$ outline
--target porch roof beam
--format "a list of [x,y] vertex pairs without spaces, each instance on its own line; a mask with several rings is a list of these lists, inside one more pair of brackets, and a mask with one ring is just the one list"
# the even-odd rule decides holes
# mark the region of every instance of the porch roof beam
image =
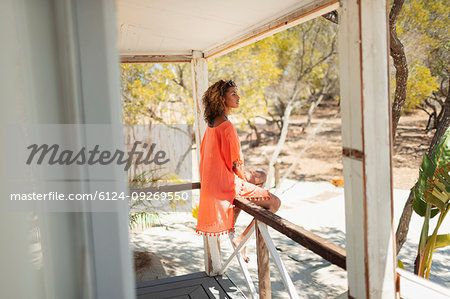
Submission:
[[176,63],[191,62],[192,58],[193,58],[192,55],[121,55],[120,58],[120,62],[123,63]]
[[293,11],[281,17],[264,24],[245,33],[233,39],[205,51],[205,58],[209,59],[221,56],[245,46],[256,42],[274,34],[310,20],[337,9],[339,6],[339,0],[323,0],[321,1],[317,1]]
[[[297,9],[283,16],[265,23],[260,26],[255,25],[255,27],[225,42],[221,42],[209,49],[196,51],[204,53],[204,58],[209,59],[215,58],[221,56],[245,46],[256,42],[272,35],[335,10],[339,7],[339,0],[319,0]],[[149,55],[121,55],[120,58],[121,63],[164,63],[191,62],[193,55],[173,54],[168,54],[160,53]]]

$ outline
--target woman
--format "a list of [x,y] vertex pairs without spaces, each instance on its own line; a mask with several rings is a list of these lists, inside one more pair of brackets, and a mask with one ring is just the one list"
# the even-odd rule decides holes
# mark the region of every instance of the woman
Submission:
[[[228,120],[228,116],[233,108],[238,108],[240,99],[234,82],[220,80],[209,87],[203,96],[202,101],[205,108],[204,118],[208,125],[201,144],[200,175],[201,184],[197,228],[196,232],[203,235],[214,236],[234,232],[234,224],[240,211],[233,204],[234,198],[238,196],[243,197],[275,213],[280,207],[280,199],[261,187],[266,179],[265,173],[261,171],[248,172],[244,170],[243,159],[240,143],[236,130],[232,123]],[[254,220],[240,236],[234,239],[233,243],[237,246],[254,224]],[[244,247],[242,251],[244,259],[248,262]]]

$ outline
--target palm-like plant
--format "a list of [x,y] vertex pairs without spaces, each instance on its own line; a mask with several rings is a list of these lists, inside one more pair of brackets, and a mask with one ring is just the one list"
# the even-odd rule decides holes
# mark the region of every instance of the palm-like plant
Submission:
[[[450,128],[445,132],[439,143],[433,150],[430,155],[424,154],[423,161],[420,169],[418,182],[415,187],[415,197],[413,201],[413,207],[415,212],[424,218],[424,222],[420,238],[415,268],[415,273],[422,277],[429,278],[431,267],[433,253],[435,249],[445,247],[450,245],[450,234],[438,235],[438,231],[442,223],[450,208]],[[428,236],[430,219],[437,215],[439,215],[437,223],[432,235]]]
[[[132,199],[129,199],[129,228],[132,230],[138,227],[145,229],[150,227],[154,225],[160,218],[160,214],[156,210],[151,207],[151,202],[136,201]],[[144,171],[137,175],[133,177],[129,180],[129,188],[136,188],[151,187],[155,186],[159,178],[153,174],[160,169],[153,169],[148,171]]]
[[[155,206],[150,198],[147,197],[143,200],[135,200],[132,198],[129,199],[129,228],[132,229],[139,227],[145,229],[154,225],[161,217],[161,212],[165,212],[161,208],[161,206]],[[182,181],[178,178],[176,174],[169,172],[162,174],[161,173],[162,168],[154,168],[150,170],[143,171],[129,180],[129,187],[133,189],[153,187],[156,187],[158,181],[169,181],[175,183],[182,183]],[[179,206],[187,203],[182,200],[169,202],[169,208],[172,210],[176,210],[178,204]]]

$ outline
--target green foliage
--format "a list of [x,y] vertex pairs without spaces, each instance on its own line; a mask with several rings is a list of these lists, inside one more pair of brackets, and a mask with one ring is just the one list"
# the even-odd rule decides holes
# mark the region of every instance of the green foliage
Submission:
[[416,61],[409,66],[409,75],[407,85],[407,98],[405,102],[404,111],[410,111],[419,106],[425,101],[428,96],[439,87],[438,81],[437,77],[431,75],[430,69]]
[[129,228],[132,230],[136,228],[146,229],[151,227],[160,220],[161,216],[156,212],[146,213],[148,212],[136,212],[134,213],[130,213],[129,216]]
[[[431,268],[432,256],[435,249],[450,245],[450,239],[448,235],[438,235],[439,228],[447,214],[450,208],[450,128],[449,128],[442,137],[440,141],[431,152],[429,156],[425,154],[423,160],[419,174],[418,182],[415,187],[415,197],[413,200],[413,205],[414,211],[424,218],[424,222],[418,248],[419,255],[418,270],[418,275],[428,279]],[[436,215],[440,215],[438,221],[432,235],[428,236],[429,224],[429,220]]]
[[[331,57],[335,57],[336,51],[336,40],[337,26],[322,18],[317,18],[293,27],[285,31],[279,33],[272,38],[278,59],[278,65],[283,71],[283,76],[292,76],[296,77],[303,76],[310,76],[316,79],[318,74],[323,76],[324,70],[328,68],[330,64],[322,63],[330,60],[324,58],[332,51]],[[333,51],[330,50],[333,45],[334,47]]]
[[[405,41],[407,58],[410,66],[410,77],[408,81],[408,95],[405,108],[410,109],[423,103],[425,99],[433,94],[433,98],[441,97],[444,101],[447,94],[449,69],[448,64],[450,56],[450,41],[449,24],[450,7],[446,1],[411,0],[404,3],[397,27],[400,39]],[[432,256],[435,249],[448,244],[447,235],[438,235],[438,230],[449,209],[449,179],[448,175],[449,167],[449,130],[447,130],[440,142],[429,156],[424,155],[419,175],[419,179],[414,191],[415,195],[413,202],[414,211],[425,218],[419,243],[418,254],[418,275],[428,278],[431,268]],[[438,215],[439,219],[432,234],[428,236],[429,226],[429,219]]]
[[[447,129],[440,142],[435,147],[429,157],[425,152],[422,163],[420,168],[418,182],[415,188],[415,197],[413,201],[413,208],[416,213],[423,217],[425,216],[426,208],[426,204],[431,204],[431,219],[444,208],[441,202],[436,201],[435,197],[433,194],[433,190],[438,189],[442,189],[440,184],[447,185],[447,191],[448,193],[449,184],[448,170],[450,158],[450,129]],[[447,173],[444,172],[447,168]]]
[[189,64],[121,64],[121,70],[123,117],[123,123],[128,124],[161,123],[171,124],[174,123],[183,123],[192,124],[194,119],[193,112],[193,99],[190,93],[191,85],[190,69]]
[[436,241],[435,249],[443,248],[449,246],[450,246],[450,234],[445,234],[441,235],[438,235]]
[[[150,197],[146,195],[145,198],[141,196],[141,192],[137,192],[138,198],[133,196],[128,200],[129,208],[129,228],[133,229],[137,228],[146,229],[154,225],[161,218],[161,214],[164,213],[177,210],[178,205],[184,205],[188,203],[188,201],[182,200],[164,200],[169,203],[168,207],[170,211],[162,209],[164,206],[159,205],[155,206],[153,203],[153,199],[163,198],[156,192]],[[129,185],[130,189],[139,189],[151,187],[156,187],[158,182],[162,180],[172,182],[175,184],[184,183],[171,172],[167,172],[164,174],[158,174],[162,168],[154,168],[150,170],[142,171],[138,174],[131,177],[131,173],[129,170]],[[164,194],[173,198],[175,198],[174,192],[165,192]]]
[[449,37],[448,27],[449,23],[450,7],[447,0],[411,0],[404,3],[401,14],[399,17],[399,24],[402,24],[397,30],[400,35],[403,35],[409,32],[416,32],[423,36],[423,42],[433,48],[437,48],[449,42]]
[[[147,202],[132,200],[134,199],[129,199],[129,228],[132,230],[139,227],[142,229],[146,229],[154,225],[160,218],[160,214],[149,206]],[[155,186],[157,181],[162,178],[157,177],[154,175],[159,169],[153,169],[149,171],[143,171],[137,175],[129,179],[129,188],[141,188],[149,186]]]
[[399,258],[397,261],[397,267],[402,269],[405,270],[405,268],[403,263]]
[[212,60],[208,61],[209,81],[212,83],[220,79],[233,79],[237,84],[241,99],[240,106],[235,114],[239,121],[242,129],[248,121],[253,123],[256,117],[267,113],[267,106],[265,100],[265,88],[278,80],[281,70],[276,66],[277,58],[272,42],[273,38],[268,38],[232,52]]
[[450,169],[450,165],[448,162],[443,166],[436,170],[434,174],[434,179],[428,179],[426,183],[425,189],[423,193],[425,199],[427,203],[430,203],[438,208],[441,212],[445,210],[448,204],[450,196],[450,178],[449,173]]
[[[421,106],[427,97],[440,88],[439,82],[447,80],[448,67],[450,44],[450,34],[448,29],[450,26],[449,15],[450,17],[450,7],[446,1],[438,0],[413,0],[409,1],[405,1],[397,23],[397,33],[404,46],[409,67],[408,88],[407,96],[404,108],[408,112],[416,107]],[[391,80],[392,86],[395,85],[395,80]]]

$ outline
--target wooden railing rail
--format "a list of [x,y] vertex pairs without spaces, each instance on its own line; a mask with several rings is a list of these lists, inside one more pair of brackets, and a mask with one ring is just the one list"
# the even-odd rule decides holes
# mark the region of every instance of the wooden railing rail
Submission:
[[143,188],[133,187],[129,187],[130,193],[135,192],[175,192],[187,190],[200,189],[200,182],[196,182],[194,183],[189,183],[172,185],[156,187],[149,187]]
[[[259,295],[257,294],[247,268],[240,253],[240,249],[250,237],[251,232],[243,239],[236,248],[231,241],[234,234],[229,235],[234,251],[225,263],[222,265],[219,238],[218,236],[204,236],[205,256],[205,271],[210,276],[222,274],[230,264],[231,260],[235,257],[237,257],[245,278],[247,285],[249,286],[251,298],[255,298],[266,299],[271,298],[270,281],[269,252],[273,258],[287,290],[290,298],[298,298],[294,285],[284,265],[268,232],[267,226],[269,226],[330,262],[346,270],[346,251],[338,246],[299,226],[241,197],[236,197],[234,201],[234,205],[254,217],[256,221],[254,227],[256,231],[258,272],[259,282]],[[200,182],[195,183],[191,183],[157,187],[141,188],[130,188],[130,192],[176,192],[185,190],[200,189]]]
[[[346,270],[346,251],[338,246],[330,242],[325,240],[317,235],[277,215],[272,213],[261,207],[243,198],[237,197],[234,202],[235,206],[241,209],[251,215],[256,219],[263,222],[308,249],[312,251],[331,263],[336,265]],[[174,192],[186,190],[200,189],[200,182],[196,182],[190,183],[157,187],[141,188],[130,188],[130,192]]]
[[290,238],[306,248],[312,251],[331,263],[336,265],[346,270],[346,251],[338,246],[322,238],[311,232],[306,230],[299,226],[277,215],[272,213],[261,207],[243,198],[237,197],[234,202],[235,206],[251,215],[256,219],[267,224],[269,226]]

